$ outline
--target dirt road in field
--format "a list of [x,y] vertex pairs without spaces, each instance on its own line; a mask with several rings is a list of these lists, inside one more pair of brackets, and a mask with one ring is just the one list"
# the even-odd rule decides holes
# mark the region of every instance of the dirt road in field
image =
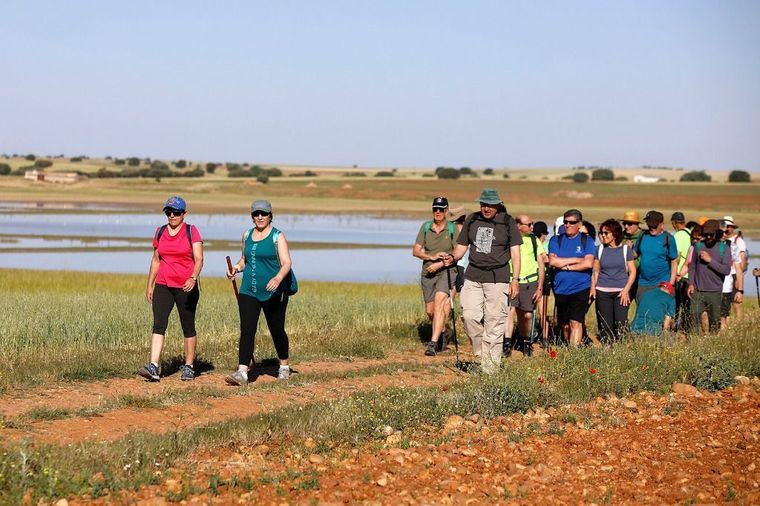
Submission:
[[113,441],[135,431],[165,432],[188,429],[226,420],[270,412],[283,407],[334,399],[367,389],[432,385],[436,383],[449,384],[461,376],[451,366],[452,358],[446,354],[426,360],[420,369],[420,354],[407,354],[380,360],[357,360],[349,362],[314,362],[293,366],[293,380],[287,384],[276,384],[276,369],[264,369],[270,373],[257,376],[256,381],[243,388],[224,385],[224,373],[216,372],[201,375],[194,382],[181,382],[178,374],[165,378],[159,383],[150,383],[139,378],[80,383],[26,391],[15,396],[0,397],[0,411],[6,423],[0,430],[0,440],[26,440],[58,444],[71,444],[86,440]]
[[549,504],[710,504],[734,501],[745,504],[760,504],[760,396],[757,385],[736,387],[716,394],[687,392],[664,396],[640,395],[627,399],[599,399],[593,403],[492,420],[449,418],[445,428],[425,428],[402,436],[391,434],[384,444],[335,449],[325,454],[290,454],[284,458],[267,455],[268,449],[244,447],[197,455],[161,484],[100,499],[97,503],[163,504],[166,497],[189,504],[483,504],[488,503]]

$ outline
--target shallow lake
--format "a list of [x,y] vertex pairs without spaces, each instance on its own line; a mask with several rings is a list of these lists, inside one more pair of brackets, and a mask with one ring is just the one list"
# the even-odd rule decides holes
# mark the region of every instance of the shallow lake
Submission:
[[[166,221],[162,214],[134,213],[126,210],[114,213],[119,209],[85,205],[73,207],[18,205],[0,202],[0,267],[21,268],[32,266],[45,269],[104,272],[147,273],[151,253],[150,242],[155,229]],[[380,283],[414,283],[419,279],[420,262],[411,255],[411,247],[422,220],[385,218],[353,215],[275,215],[275,225],[283,230],[291,242],[315,242],[339,244],[400,246],[399,248],[309,249],[293,248],[294,269],[300,279]],[[187,221],[196,225],[205,239],[235,241],[252,224],[248,215],[191,214]],[[206,250],[205,276],[223,276],[225,271],[225,256],[239,257],[239,249],[225,249]],[[749,273],[745,277],[747,295],[756,293],[755,279]],[[750,252],[760,253],[760,241],[747,240]],[[13,248],[35,248],[34,252],[18,252],[4,251]],[[144,247],[145,251],[118,251],[126,247]],[[87,247],[110,248],[115,250],[83,251]],[[760,267],[758,259],[752,258],[749,267]],[[43,251],[54,247],[56,251]],[[108,209],[108,213],[97,212]]]

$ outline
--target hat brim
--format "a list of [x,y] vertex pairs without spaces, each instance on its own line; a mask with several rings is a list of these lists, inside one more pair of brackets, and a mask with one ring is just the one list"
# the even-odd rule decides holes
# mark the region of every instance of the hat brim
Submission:
[[501,204],[504,202],[502,200],[490,199],[480,199],[476,202],[479,202],[480,204],[497,205]]

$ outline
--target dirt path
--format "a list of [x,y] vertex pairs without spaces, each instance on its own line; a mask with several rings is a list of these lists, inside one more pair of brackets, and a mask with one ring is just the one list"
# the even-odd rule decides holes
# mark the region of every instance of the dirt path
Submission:
[[[174,476],[159,485],[100,499],[98,503],[164,504],[166,496],[192,504],[481,504],[490,502],[527,504],[544,503],[686,504],[736,501],[747,504],[760,504],[760,396],[756,386],[740,386],[714,394],[655,396],[644,394],[625,400],[614,399],[492,420],[450,418],[445,429],[431,428],[408,435],[408,446],[391,436],[381,448],[369,444],[354,450],[338,449],[324,455],[295,455],[275,459],[249,447],[197,455],[186,467],[175,469]],[[201,487],[202,494],[185,493],[189,486]],[[251,487],[230,486],[234,477],[238,484],[247,480]]]
[[[435,367],[418,371],[404,371],[404,364],[420,364],[420,356],[409,354],[382,360],[359,360],[351,362],[331,362],[305,363],[293,367],[295,378],[300,374],[306,383],[297,385],[276,385],[277,388],[258,389],[257,384],[271,384],[277,381],[269,375],[258,376],[256,383],[242,390],[224,385],[224,374],[215,372],[203,375],[193,382],[182,382],[175,376],[158,383],[148,383],[141,379],[115,379],[100,383],[82,383],[30,391],[24,397],[0,398],[4,416],[21,415],[37,408],[75,410],[85,408],[96,408],[125,395],[144,396],[147,401],[192,388],[212,387],[206,396],[204,390],[185,400],[181,398],[167,406],[153,407],[127,407],[105,410],[95,415],[79,415],[75,412],[62,419],[26,422],[21,428],[6,427],[0,430],[0,438],[15,440],[23,439],[58,444],[72,444],[88,439],[98,441],[113,441],[133,431],[148,431],[156,433],[187,429],[232,418],[240,418],[272,411],[282,407],[338,398],[366,388],[380,388],[428,385],[441,381],[450,383],[456,380],[457,374],[453,369],[442,366],[452,361],[450,357],[443,355],[424,362]],[[399,366],[392,372],[373,372],[373,366]],[[321,373],[344,376],[320,381]],[[310,383],[307,376],[314,376],[314,382]],[[212,395],[220,390],[223,395]]]

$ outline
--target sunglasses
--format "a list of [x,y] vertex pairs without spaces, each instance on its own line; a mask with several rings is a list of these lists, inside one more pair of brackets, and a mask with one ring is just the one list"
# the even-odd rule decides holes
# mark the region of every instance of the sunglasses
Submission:
[[433,207],[432,210],[434,212],[446,212],[446,208]]
[[599,233],[601,236],[605,236],[612,235],[612,233],[608,231],[602,231]]
[[634,222],[623,222],[623,226],[627,227],[630,226],[638,225],[638,223]]
[[261,217],[265,217],[270,216],[271,213],[268,213],[264,211],[255,211],[251,213],[252,218]]
[[183,211],[175,209],[166,209],[165,208],[164,213],[167,217],[180,216],[184,215],[186,211]]
[[566,225],[575,225],[579,223],[581,222],[577,220],[576,221],[570,220],[565,220],[562,222]]
[[519,225],[528,226],[528,227],[532,227],[534,223],[533,222],[530,222],[526,223],[519,223]]

